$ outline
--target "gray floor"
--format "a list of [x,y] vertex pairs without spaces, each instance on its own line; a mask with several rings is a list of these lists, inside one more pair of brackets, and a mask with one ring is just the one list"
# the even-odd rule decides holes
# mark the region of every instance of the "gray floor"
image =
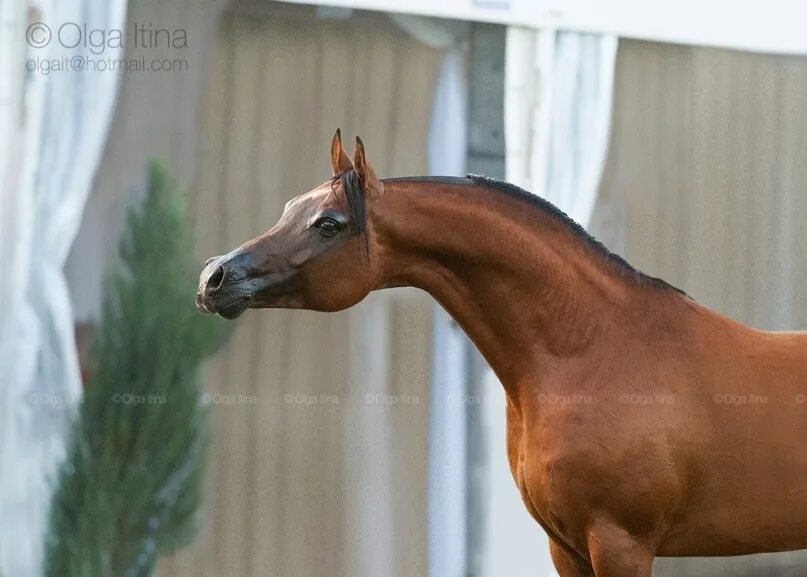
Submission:
[[807,550],[794,552],[721,558],[683,558],[679,559],[665,558],[657,559],[654,565],[654,577],[807,577]]

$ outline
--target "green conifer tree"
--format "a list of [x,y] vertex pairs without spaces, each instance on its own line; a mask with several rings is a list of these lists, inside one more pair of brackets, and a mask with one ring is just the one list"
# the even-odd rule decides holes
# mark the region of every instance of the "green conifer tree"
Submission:
[[127,231],[120,245],[121,264],[108,278],[100,323],[94,337],[92,368],[53,499],[45,555],[46,577],[144,577],[152,575],[157,557],[187,544],[199,529],[208,439],[208,411],[200,401],[199,366],[222,343],[223,327],[215,318],[198,314],[193,305],[198,268],[191,255],[192,245],[181,197],[163,164],[151,161],[147,193],[141,210],[129,212]]

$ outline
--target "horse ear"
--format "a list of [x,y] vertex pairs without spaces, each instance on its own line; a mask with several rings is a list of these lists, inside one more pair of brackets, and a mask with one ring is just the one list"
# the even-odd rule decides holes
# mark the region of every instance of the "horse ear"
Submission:
[[337,129],[332,141],[331,153],[333,172],[334,175],[341,173],[354,167],[350,159],[344,150],[342,146],[340,129]]
[[366,159],[364,145],[360,138],[356,136],[356,148],[354,154],[354,159],[353,163],[356,171],[359,177],[364,190],[368,192],[375,191],[379,193],[383,192],[383,185],[376,175],[372,167]]

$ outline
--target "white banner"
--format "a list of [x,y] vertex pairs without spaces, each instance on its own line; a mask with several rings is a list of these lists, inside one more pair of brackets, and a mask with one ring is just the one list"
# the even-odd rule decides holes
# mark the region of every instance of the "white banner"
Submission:
[[329,0],[325,2],[314,0],[287,0],[294,3],[336,6],[348,8],[393,12],[548,29],[587,32],[663,42],[712,46],[771,53],[807,54],[807,36],[804,32],[804,23],[807,19],[807,3],[790,0],[778,0],[737,2],[730,0],[679,0],[675,2],[664,0],[440,0]]

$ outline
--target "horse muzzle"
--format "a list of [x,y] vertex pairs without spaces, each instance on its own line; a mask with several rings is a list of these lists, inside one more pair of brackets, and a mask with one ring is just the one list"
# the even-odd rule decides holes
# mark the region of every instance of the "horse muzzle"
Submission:
[[229,254],[212,258],[208,260],[201,274],[196,299],[196,307],[201,313],[217,314],[228,319],[233,319],[239,316],[249,307],[254,291],[253,283],[249,281],[248,275],[252,269],[252,256],[245,252],[235,252]]

